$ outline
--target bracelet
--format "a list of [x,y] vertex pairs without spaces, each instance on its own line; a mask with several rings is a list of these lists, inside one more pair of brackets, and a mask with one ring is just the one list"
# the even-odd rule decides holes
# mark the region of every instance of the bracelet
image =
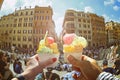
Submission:
[[19,74],[16,78],[19,80],[26,80],[24,76],[20,75]]

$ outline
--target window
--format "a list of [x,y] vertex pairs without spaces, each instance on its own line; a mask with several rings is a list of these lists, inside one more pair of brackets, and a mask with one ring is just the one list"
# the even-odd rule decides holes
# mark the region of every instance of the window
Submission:
[[24,21],[27,22],[28,20],[28,18],[24,18]]
[[81,16],[80,12],[79,14],[78,12],[78,16]]
[[42,29],[40,29],[39,32],[39,34],[42,34]]
[[65,18],[66,21],[74,21],[74,18]]
[[26,15],[28,15],[28,12],[26,12]]
[[18,45],[19,49],[21,47],[19,43]]
[[86,24],[84,24],[84,28],[86,28]]
[[86,32],[88,31],[84,30],[84,34],[88,33]]
[[24,27],[27,27],[27,23],[24,23]]
[[29,27],[32,27],[32,23],[29,23]]
[[49,16],[46,16],[46,20],[49,20]]
[[16,25],[18,24],[14,24],[14,27],[18,26]]
[[32,37],[30,35],[28,38],[28,41],[32,41]]
[[91,31],[88,31],[88,34],[91,34]]
[[26,41],[27,40],[26,36],[23,36],[23,41]]
[[13,35],[13,41],[17,40],[16,39],[15,35],[14,37]]
[[81,24],[79,24],[79,29],[81,26]]
[[30,16],[29,21],[32,22],[33,18],[31,17]]
[[13,33],[15,34],[16,32],[14,29]]
[[27,30],[23,30],[23,34],[27,33]]
[[22,22],[22,18],[19,18],[19,22]]
[[42,20],[42,17],[40,15],[40,20]]
[[81,19],[78,19],[78,22],[81,22]]
[[10,30],[9,33],[12,33],[12,30]]
[[20,15],[21,15],[22,17],[23,13],[22,11]]
[[31,34],[32,32],[32,30],[28,30],[28,33]]
[[31,11],[31,15],[33,15],[33,11]]
[[10,25],[6,24],[6,28],[7,27]]
[[79,33],[82,33],[82,30],[79,30]]
[[21,27],[21,23],[20,24],[19,22],[18,27]]
[[17,19],[14,19],[14,23],[18,22],[17,21]]
[[21,30],[18,30],[18,33],[21,33]]
[[74,16],[74,13],[70,12],[66,14],[69,16]]
[[12,24],[9,26],[12,27]]
[[18,37],[18,41],[21,41],[21,37],[19,35]]
[[92,36],[88,35],[88,39],[91,39],[91,37]]
[[90,25],[88,25],[88,28],[90,28]]
[[15,13],[15,16],[18,16],[18,13]]
[[27,45],[25,44],[24,43],[23,48],[27,48]]
[[42,16],[42,20],[44,20],[44,16]]

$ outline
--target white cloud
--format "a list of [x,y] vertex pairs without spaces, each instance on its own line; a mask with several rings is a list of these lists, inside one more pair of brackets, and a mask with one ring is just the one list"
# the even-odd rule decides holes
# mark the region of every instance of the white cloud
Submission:
[[111,17],[110,17],[105,14],[101,15],[104,17],[106,23],[107,22],[108,22],[112,20],[112,21],[116,22],[120,22],[120,18],[118,19],[114,18],[113,14],[112,16],[111,14]]
[[115,0],[105,0],[104,3],[104,5],[111,5],[115,3]]
[[117,1],[120,2],[120,0]]
[[119,8],[116,4],[114,7],[113,5],[113,9],[116,11],[118,11],[120,7]]
[[42,6],[48,6],[48,5],[52,6],[52,0],[48,1],[49,0],[4,0],[2,7],[1,6],[0,16],[6,15],[10,13],[15,11],[15,8],[19,9],[19,7],[24,8],[26,6],[27,7],[32,6],[30,7],[35,7],[35,5]]
[[108,16],[105,14],[101,15],[104,17],[106,23],[107,22],[113,20]]
[[54,19],[56,26],[55,30],[56,30],[57,35],[59,36],[62,30],[62,27],[64,16],[60,17],[56,18],[58,19]]
[[94,9],[92,7],[88,6],[84,8],[85,13],[86,12],[90,12],[93,13],[94,11]]
[[84,3],[82,2],[80,2],[80,5],[84,5]]
[[0,16],[6,15],[14,11],[15,9],[16,0],[4,0],[2,7],[1,6]]

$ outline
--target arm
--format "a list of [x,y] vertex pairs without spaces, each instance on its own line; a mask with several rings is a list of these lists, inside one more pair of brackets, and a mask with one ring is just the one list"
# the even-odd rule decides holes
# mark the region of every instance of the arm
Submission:
[[[39,55],[34,55],[36,56],[31,57],[28,62],[27,65],[27,67],[24,72],[20,74],[21,75],[16,78],[11,79],[14,80],[34,80],[34,79],[38,73],[41,73],[45,67],[55,62],[56,60],[56,58],[49,59],[45,61],[40,60],[40,59]],[[18,79],[21,78],[23,79]]]

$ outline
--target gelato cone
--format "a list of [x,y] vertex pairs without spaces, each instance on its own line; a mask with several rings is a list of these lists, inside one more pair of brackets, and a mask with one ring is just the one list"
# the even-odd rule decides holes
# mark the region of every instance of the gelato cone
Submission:
[[[85,48],[87,46],[87,42],[86,39],[84,37],[79,37],[79,36],[77,36],[76,34],[67,34],[67,37],[66,37],[66,35],[65,36],[63,36],[63,41],[64,41],[63,50],[64,51],[64,60],[65,62],[68,62],[67,58],[70,55],[74,56],[76,59],[81,60],[81,56],[82,56],[83,48]],[[67,41],[69,41],[67,42]],[[69,42],[69,44],[68,43]],[[66,39],[67,38],[67,39]],[[66,40],[66,41],[65,40]]]
[[57,61],[51,65],[49,66],[54,67],[58,62],[59,54],[57,46],[57,43],[55,43],[53,38],[51,37],[47,37],[47,33],[46,32],[45,38],[39,42],[39,46],[37,52],[39,55],[41,60],[43,60],[43,61],[48,59],[51,58],[57,58]]

